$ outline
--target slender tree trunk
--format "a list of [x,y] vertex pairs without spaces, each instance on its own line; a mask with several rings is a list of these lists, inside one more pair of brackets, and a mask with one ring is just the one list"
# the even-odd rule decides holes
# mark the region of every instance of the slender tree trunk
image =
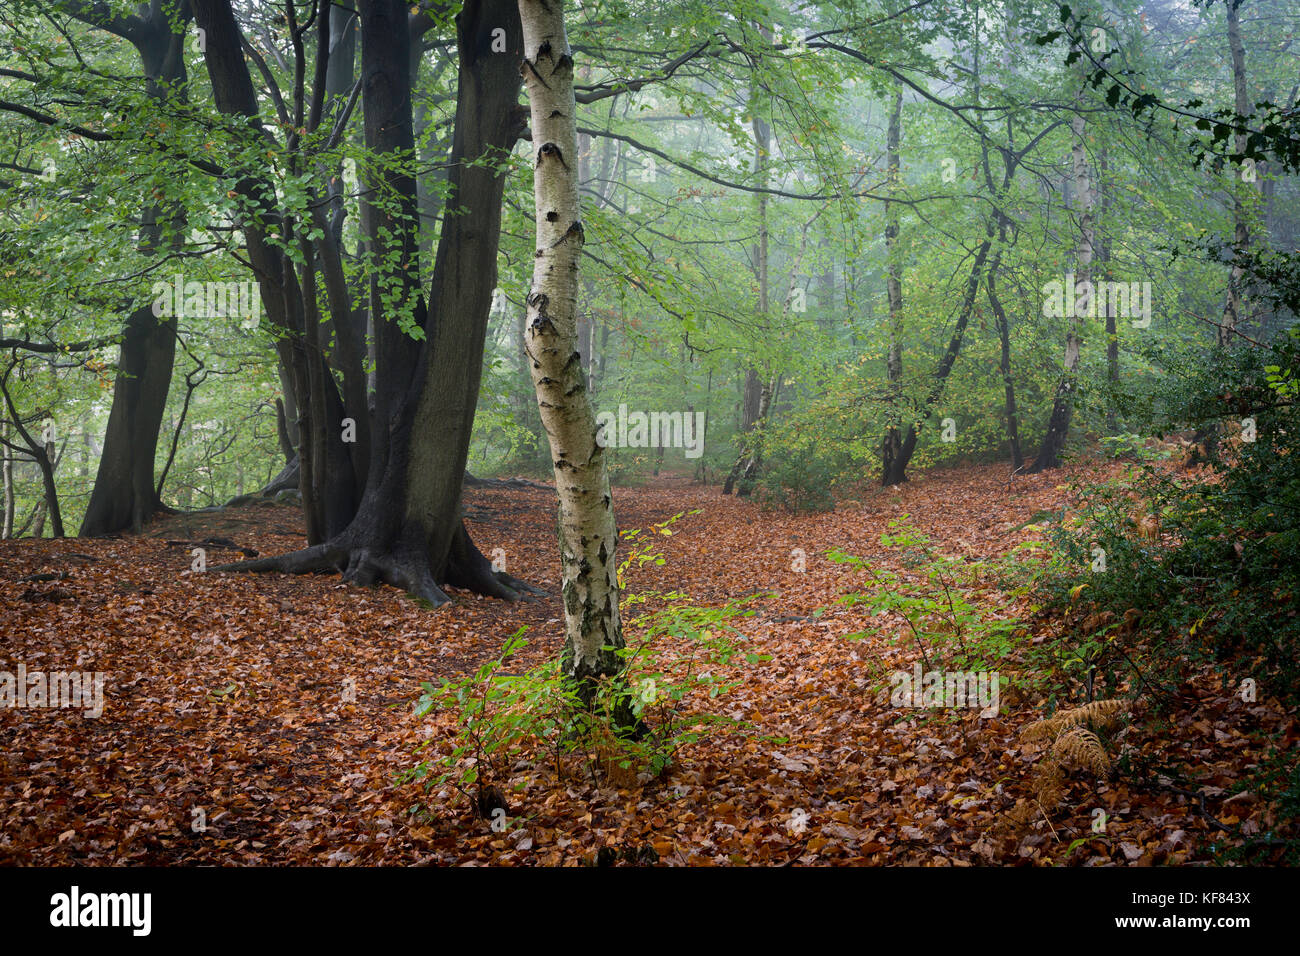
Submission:
[[[1223,311],[1216,335],[1216,347],[1222,351],[1233,347],[1246,310],[1245,289],[1246,270],[1242,260],[1250,248],[1250,212],[1244,199],[1242,182],[1234,181],[1232,190],[1234,227],[1233,241],[1234,261],[1231,267]],[[1241,38],[1239,10],[1241,0],[1229,0],[1225,4],[1229,53],[1233,84],[1235,113],[1245,116],[1251,112],[1244,46]],[[1193,465],[1216,458],[1221,424],[1213,420],[1198,427],[1192,439],[1192,447],[1185,463]],[[1248,144],[1247,134],[1235,134],[1234,149],[1239,154],[1243,154]],[[1234,180],[1241,179],[1245,168],[1244,161],[1233,170]]]
[[[902,445],[901,428],[902,328],[902,267],[898,254],[900,223],[899,206],[885,199],[885,238],[887,263],[888,345],[886,364],[888,423],[882,446],[881,486],[889,486],[906,481],[905,463],[901,458]],[[887,130],[887,194],[901,187],[900,151],[903,92],[901,84],[896,84]]]
[[[769,199],[768,194],[760,193],[757,198],[758,232],[757,242],[753,250],[755,275],[758,287],[757,317],[761,326],[766,327],[769,311],[769,225],[768,221]],[[756,97],[751,97],[752,129],[755,140],[755,175],[760,184],[766,185],[771,146],[771,127],[761,115],[761,101]],[[741,431],[747,435],[762,420],[761,397],[764,381],[755,367],[749,366],[746,371],[742,401]]]
[[65,537],[60,504],[58,499],[57,486],[55,480],[55,472],[58,462],[56,456],[56,444],[52,441],[43,445],[38,445],[34,456],[41,474],[46,509],[41,521],[41,533],[37,533],[35,537],[40,537],[43,532],[43,523],[45,515],[49,516],[52,528],[52,537],[61,538]]
[[994,314],[1001,346],[1000,369],[1004,384],[1006,429],[1013,465],[1013,473],[1023,469],[1024,463],[1018,432],[1018,421],[1014,382],[1012,374],[1009,321],[995,288],[996,276],[995,271],[990,271],[986,285],[990,305]]
[[[1217,337],[1220,348],[1229,348],[1234,341],[1236,329],[1243,319],[1245,310],[1244,287],[1246,270],[1241,258],[1248,252],[1250,244],[1250,212],[1242,194],[1241,184],[1234,181],[1234,251],[1236,259],[1231,268],[1224,310]],[[1242,0],[1230,0],[1226,3],[1227,33],[1232,70],[1235,112],[1241,116],[1250,115],[1251,108],[1245,62],[1245,53],[1240,30],[1239,7]],[[1239,155],[1247,149],[1247,134],[1239,133],[1234,136],[1234,148]],[[1235,178],[1241,179],[1245,162],[1234,173]],[[1253,179],[1258,182],[1257,174]],[[1252,191],[1257,187],[1249,186]]]
[[[1099,158],[1099,173],[1097,186],[1100,198],[1100,215],[1098,225],[1098,256],[1103,280],[1108,283],[1113,280],[1111,257],[1110,226],[1108,215],[1110,204],[1110,192],[1107,180],[1109,166],[1107,150],[1103,149]],[[1119,384],[1119,352],[1118,319],[1115,309],[1116,304],[1108,293],[1101,301],[1104,307],[1106,344],[1107,380],[1114,396]],[[1113,435],[1117,431],[1118,424],[1113,399],[1107,403],[1106,422],[1107,432]]]
[[[0,452],[3,456],[2,466],[3,470],[3,521],[0,530],[0,538],[7,539],[13,538],[15,507],[13,468],[13,453],[6,443],[0,446]],[[10,437],[8,424],[0,425],[0,439],[6,440]]]
[[43,538],[48,506],[48,499],[41,497],[28,521],[18,533],[18,537],[22,537],[30,526],[32,538]]
[[724,484],[723,493],[730,494],[734,490],[739,496],[748,496],[752,491],[763,459],[763,443],[762,428],[771,412],[775,391],[779,381],[778,377],[774,376],[769,380],[764,381],[759,392],[758,413],[756,423],[747,440],[745,450],[734,465]]
[[[761,428],[768,411],[769,386],[756,367],[750,364],[746,369],[741,404],[741,426],[742,448],[724,483],[723,494],[730,494],[739,487],[740,495],[749,494],[758,468],[758,443],[762,440],[756,433]],[[768,195],[760,192],[757,199],[758,223],[758,239],[753,251],[755,275],[758,287],[757,319],[761,328],[766,330],[770,310]],[[755,143],[755,172],[759,182],[766,185],[771,146],[771,127],[761,115],[761,101],[755,92],[751,95],[752,127]]]
[[[917,445],[920,425],[929,419],[946,388],[947,380],[960,353],[979,287],[983,283],[988,254],[993,244],[991,236],[981,243],[976,252],[953,333],[935,371],[932,383],[924,398],[918,414],[919,421],[908,426],[899,451],[897,462],[897,473],[903,476]],[[999,263],[1000,249],[990,264],[990,270],[997,270]]]
[[535,163],[534,178],[536,248],[525,338],[541,417],[549,439],[559,502],[559,526],[566,636],[564,658],[566,672],[589,687],[591,678],[616,673],[622,665],[617,651],[623,646],[615,552],[617,536],[603,451],[596,439],[596,419],[584,382],[576,338],[577,293],[583,234],[578,186],[576,106],[573,87],[574,65],[566,35],[562,0],[518,0],[524,36],[524,78],[530,104]]
[[[1089,295],[1092,285],[1094,256],[1096,237],[1094,216],[1097,195],[1090,171],[1085,138],[1086,124],[1082,112],[1077,112],[1072,121],[1074,143],[1072,151],[1072,170],[1078,207],[1080,231],[1076,257],[1074,308],[1069,309],[1063,371],[1055,392],[1050,419],[1038,454],[1028,471],[1034,473],[1060,466],[1071,422],[1082,341],[1080,329],[1080,313],[1090,315],[1095,313],[1095,299]],[[1082,107],[1084,98],[1081,92],[1077,103]]]

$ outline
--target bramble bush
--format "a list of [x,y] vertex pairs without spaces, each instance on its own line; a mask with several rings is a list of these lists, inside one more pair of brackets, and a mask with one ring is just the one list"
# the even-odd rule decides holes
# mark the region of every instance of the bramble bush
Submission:
[[[1297,655],[1300,626],[1296,616],[1296,597],[1300,590],[1300,458],[1294,447],[1300,424],[1287,385],[1300,363],[1300,336],[1293,332],[1269,349],[1241,350],[1211,365],[1217,406],[1206,397],[1207,382],[1194,382],[1183,410],[1193,424],[1219,432],[1206,467],[1196,474],[1171,472],[1148,463],[1130,469],[1124,481],[1076,489],[1081,503],[1071,521],[1055,523],[1050,535],[1059,571],[1043,581],[1046,596],[1057,608],[1079,603],[1099,615],[1140,611],[1143,633],[1165,635],[1148,650],[1149,673],[1134,661],[1125,664],[1129,681],[1168,684],[1192,662],[1223,664],[1245,658],[1256,661],[1279,695],[1294,697],[1300,685]],[[1234,407],[1231,422],[1204,417],[1211,409],[1221,415],[1225,401]],[[1083,655],[1094,668],[1103,659],[1117,654]],[[1094,570],[1098,549],[1104,556],[1105,570]]]

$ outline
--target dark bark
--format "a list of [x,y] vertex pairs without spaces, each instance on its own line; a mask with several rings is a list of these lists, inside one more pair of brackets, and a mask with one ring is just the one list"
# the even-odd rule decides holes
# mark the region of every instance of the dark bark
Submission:
[[[54,474],[58,462],[55,457],[55,444],[51,443],[47,445],[37,445],[33,454],[41,474],[46,512],[51,520],[52,538],[63,538],[65,533]],[[43,532],[43,528],[33,536],[40,537]]]
[[[889,486],[906,481],[906,461],[902,460],[901,416],[900,412],[902,367],[901,339],[902,287],[902,266],[898,258],[900,217],[898,205],[888,200],[884,202],[887,267],[887,295],[889,315],[889,339],[886,360],[887,399],[889,407],[889,420],[881,449],[882,471],[882,486]],[[903,92],[901,84],[896,84],[887,131],[886,157],[888,190],[892,192],[901,186],[901,123]]]
[[[984,278],[984,267],[993,242],[990,225],[990,236],[983,241],[977,250],[954,331],[933,376],[932,384],[919,411],[918,421],[909,424],[890,471],[882,474],[882,485],[888,487],[906,481],[906,469],[915,450],[919,435],[919,428],[931,415],[946,387],[946,382],[959,355],[968,323],[973,311],[977,292]],[[997,270],[1000,255],[996,253],[989,269]]]
[[159,321],[147,305],[133,312],[124,329],[112,404],[95,482],[79,535],[85,537],[106,535],[129,529],[138,532],[161,505],[155,484],[155,456],[173,368],[176,342],[176,320]]
[[1028,468],[1028,473],[1037,473],[1048,469],[1060,467],[1062,454],[1068,434],[1072,415],[1075,380],[1073,376],[1063,376],[1058,383],[1054,396],[1052,410],[1042,444],[1033,464]]
[[[1076,289],[1080,294],[1075,308],[1067,311],[1067,328],[1063,369],[1055,391],[1049,423],[1038,453],[1027,472],[1036,473],[1060,467],[1073,416],[1074,400],[1078,382],[1078,369],[1083,341],[1082,322],[1088,315],[1095,314],[1095,308],[1089,308],[1084,316],[1079,316],[1077,305],[1084,290],[1092,287],[1096,254],[1096,209],[1097,191],[1088,158],[1085,115],[1081,110],[1075,114],[1071,124],[1074,137],[1072,156],[1072,172],[1076,202],[1078,207],[1079,235],[1075,268]],[[1075,102],[1082,107],[1084,94],[1081,89]]]
[[[98,536],[130,529],[137,532],[162,505],[154,481],[155,456],[174,365],[176,338],[176,320],[157,318],[146,305],[127,317],[121,343],[112,405],[96,478],[79,535]],[[185,28],[190,18],[188,4],[154,3],[147,18],[130,18],[131,29],[120,32],[136,47],[145,73],[149,95],[158,102],[172,96],[184,99],[187,76],[184,58]],[[171,216],[169,241],[172,245],[184,238],[185,210],[148,208],[142,213],[140,243],[145,252],[157,249],[164,241],[163,215]],[[119,21],[97,18],[99,11],[81,12],[81,19],[115,33]],[[179,18],[180,33],[172,32],[172,17]]]
[[[320,317],[316,310],[315,265],[340,267],[336,256],[329,256],[329,241],[319,243],[320,257],[309,255],[300,273],[290,256],[268,238],[275,233],[288,239],[324,223],[323,215],[309,223],[295,223],[280,211],[272,182],[264,170],[246,167],[233,187],[241,207],[247,255],[258,280],[264,314],[276,333],[277,356],[288,376],[298,407],[299,450],[301,486],[309,543],[320,543],[343,531],[355,513],[358,488],[358,469],[352,446],[343,441],[343,419],[350,417],[357,421],[359,438],[365,425],[363,412],[345,408],[321,351]],[[195,18],[206,33],[205,59],[217,108],[223,113],[253,118],[258,116],[256,97],[241,47],[241,36],[228,0],[195,0]],[[350,344],[347,300],[339,301],[338,281],[328,277],[325,284],[340,349]],[[257,119],[249,119],[250,134],[269,143],[273,141]]]
[[[503,160],[524,128],[518,101],[523,41],[514,0],[469,0],[457,18],[460,59],[456,121],[450,160],[448,208],[457,212],[444,218],[427,296],[420,295],[418,193],[409,165],[386,162],[363,183],[362,226],[376,264],[366,299],[371,320],[370,357],[376,370],[368,408],[346,411],[359,422],[368,415],[367,476],[362,495],[344,527],[310,540],[311,547],[293,554],[224,566],[224,570],[305,572],[338,569],[347,580],[364,585],[386,582],[437,605],[448,600],[441,586],[452,585],[507,599],[531,588],[511,576],[496,571],[471,540],[461,518],[461,489],[480,381],[483,348],[493,291],[505,172],[486,160]],[[367,148],[381,157],[410,156],[414,146],[411,89],[410,27],[406,6],[396,0],[372,0],[360,6],[362,104]],[[330,409],[312,411],[302,396],[340,396],[309,371],[305,381],[295,381],[303,416],[321,433],[317,418],[333,424]],[[300,452],[304,493],[320,494],[319,463],[309,456],[311,428],[305,427]],[[229,16],[229,5],[219,0],[199,0],[200,16]],[[423,342],[414,341],[396,322],[404,311],[424,332]],[[492,52],[493,31],[499,27],[507,31],[507,53]],[[306,369],[318,344],[301,334],[306,362],[289,364]],[[310,306],[298,328],[305,334],[312,329]],[[382,190],[384,205],[371,202],[373,190]],[[300,287],[310,288],[314,279],[304,273]],[[259,236],[250,228],[250,256]],[[214,68],[210,39],[209,66]]]
[[[751,492],[761,461],[761,430],[770,406],[771,388],[753,365],[746,367],[741,407],[742,448],[724,483],[723,494],[730,494],[736,489],[743,497]],[[769,328],[769,257],[768,194],[760,193],[757,199],[757,210],[759,223],[758,240],[753,250],[755,277],[758,289],[757,316],[760,330],[765,331]],[[754,174],[760,183],[767,183],[772,136],[771,126],[761,115],[761,100],[756,89],[751,89],[750,105],[753,114],[751,123],[755,144]]]
[[987,282],[987,291],[989,302],[994,314],[1001,347],[1000,360],[1000,370],[1004,384],[1006,428],[1014,472],[1018,472],[1024,468],[1024,461],[1018,433],[1018,421],[1014,382],[1012,374],[1009,326],[1009,321],[995,288],[996,272],[990,271]]
[[[1107,379],[1113,395],[1107,405],[1106,420],[1107,430],[1111,435],[1116,432],[1118,424],[1114,406],[1114,396],[1119,384],[1119,352],[1118,321],[1112,299],[1108,294],[1105,300],[1105,318]],[[1109,186],[1107,179],[1109,168],[1108,152],[1102,149],[1099,162],[1100,218],[1098,232],[1098,259],[1104,279],[1108,282],[1112,279],[1111,247],[1108,216],[1111,203]]]
[[723,494],[730,494],[734,491],[742,497],[750,494],[757,479],[763,456],[762,443],[762,428],[770,413],[774,391],[777,381],[775,377],[769,382],[764,383],[760,390],[758,412],[753,427],[746,436],[744,448],[724,481]]

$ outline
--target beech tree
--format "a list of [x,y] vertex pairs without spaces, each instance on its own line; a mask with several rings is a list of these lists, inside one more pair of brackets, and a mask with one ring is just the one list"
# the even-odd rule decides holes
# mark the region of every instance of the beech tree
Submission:
[[[162,505],[155,482],[155,457],[174,364],[177,331],[175,319],[155,316],[148,304],[131,310],[123,322],[112,401],[94,488],[78,533],[84,537],[129,530],[140,531],[145,523]],[[128,43],[137,54],[149,102],[160,105],[173,98],[182,102],[186,96],[185,30],[192,16],[188,0],[162,0],[140,5],[135,13],[123,15],[103,0],[61,0],[45,6]],[[176,203],[161,205],[146,201],[141,204],[137,244],[142,254],[162,257],[175,250],[186,226],[185,209]],[[23,115],[57,127],[56,117],[27,109]]]
[[1067,307],[1067,327],[1062,374],[1057,386],[1047,427],[1037,456],[1027,471],[1034,473],[1059,466],[1068,435],[1073,413],[1082,340],[1080,319],[1083,314],[1090,314],[1096,301],[1092,293],[1093,263],[1097,241],[1095,215],[1098,194],[1090,166],[1086,137],[1087,125],[1083,110],[1085,92],[1081,89],[1077,97],[1077,111],[1071,121],[1073,136],[1071,164],[1075,200],[1078,213],[1078,235],[1074,274],[1075,294],[1066,298]]
[[[454,133],[447,163],[449,199],[427,286],[419,253],[418,195],[414,170],[411,33],[434,28],[435,22],[421,7],[412,12],[399,0],[367,0],[358,4],[362,73],[348,99],[327,103],[332,3],[320,0],[310,21],[297,24],[292,2],[284,6],[294,44],[296,82],[285,140],[278,143],[262,121],[238,25],[230,0],[196,0],[196,17],[207,38],[205,58],[218,110],[239,119],[254,137],[286,150],[290,170],[306,184],[305,203],[284,211],[267,171],[244,167],[235,179],[249,259],[259,278],[265,313],[277,331],[281,360],[291,373],[299,411],[300,463],[310,546],[298,552],[224,566],[224,570],[305,572],[337,570],[355,584],[389,583],[435,605],[447,602],[444,583],[511,600],[529,586],[493,566],[471,540],[461,517],[461,489],[478,391],[485,330],[495,282],[505,160],[524,127],[518,99],[521,40],[518,16],[509,0],[468,0],[455,19],[459,71]],[[367,287],[355,296],[347,281],[337,232],[324,217],[329,172],[320,154],[334,148],[357,93],[361,95],[365,143],[373,158],[363,175],[361,227],[366,245]],[[309,72],[305,37],[316,30],[315,62]],[[327,324],[335,336],[327,351]]]

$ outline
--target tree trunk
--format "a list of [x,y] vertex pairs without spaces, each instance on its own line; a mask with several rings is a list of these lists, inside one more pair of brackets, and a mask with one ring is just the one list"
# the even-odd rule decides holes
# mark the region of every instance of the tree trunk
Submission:
[[590,691],[593,678],[618,673],[622,662],[618,652],[623,646],[615,552],[617,536],[603,449],[596,439],[596,423],[576,346],[576,316],[579,269],[583,238],[578,183],[576,106],[573,87],[574,66],[565,32],[562,0],[518,0],[524,35],[524,75],[530,106],[535,161],[534,180],[536,248],[525,338],[540,415],[549,439],[559,502],[559,530],[565,615],[565,672]]
[[136,310],[127,321],[120,349],[114,395],[94,487],[78,535],[88,537],[110,534],[128,529],[138,533],[161,504],[154,484],[157,444],[169,390],[176,345],[176,320],[159,321],[148,305]]
[[[979,287],[984,280],[984,271],[989,251],[993,244],[992,227],[988,226],[990,236],[983,241],[976,252],[953,334],[935,371],[932,383],[919,410],[918,422],[909,424],[895,460],[894,480],[882,482],[886,487],[906,480],[906,469],[915,451],[919,436],[919,428],[931,415],[946,388],[946,382],[959,355]],[[1001,249],[990,264],[990,271],[996,271],[999,265]]]
[[[888,329],[888,349],[886,359],[887,397],[889,422],[882,445],[882,485],[886,487],[906,481],[905,462],[901,460],[902,445],[901,430],[901,388],[902,366],[901,343],[902,299],[902,267],[898,257],[900,222],[898,206],[886,199],[884,205],[887,267]],[[900,151],[903,92],[901,84],[896,84],[887,130],[887,193],[901,187]]]
[[42,497],[37,504],[27,522],[19,532],[17,537],[22,537],[30,526],[32,538],[42,538],[44,534],[44,529],[48,505],[47,499]]
[[[1216,334],[1216,347],[1221,350],[1232,348],[1246,308],[1244,287],[1246,272],[1242,259],[1248,252],[1250,244],[1249,210],[1242,196],[1243,184],[1234,181],[1233,194],[1234,234],[1233,239],[1234,261],[1231,267],[1223,312]],[[1227,35],[1234,93],[1234,111],[1240,115],[1249,115],[1251,108],[1245,62],[1245,52],[1240,33],[1239,0],[1230,0],[1225,5],[1227,24]],[[1205,422],[1196,429],[1187,463],[1193,465],[1216,459],[1221,427],[1220,421]],[[1243,154],[1248,144],[1247,133],[1234,134],[1234,148],[1237,154]],[[1240,178],[1244,167],[1244,159],[1234,172],[1234,178]]]
[[[1118,423],[1114,407],[1114,397],[1119,387],[1119,355],[1118,318],[1116,314],[1116,303],[1108,293],[1104,298],[1106,347],[1107,379],[1112,394],[1107,403],[1106,422],[1107,432],[1113,435],[1117,431]],[[1109,167],[1107,150],[1103,149],[1099,158],[1099,173],[1097,186],[1099,194],[1100,215],[1098,226],[1098,255],[1103,279],[1108,283],[1113,280],[1111,258],[1110,225],[1108,215],[1110,196],[1107,177]]]
[[2,468],[3,472],[3,517],[0,529],[0,539],[9,539],[13,537],[15,509],[16,507],[13,474],[13,451],[8,447],[9,429],[7,424],[0,424],[0,452],[3,456]]
[[[273,217],[245,224],[250,259],[266,278],[262,283],[265,311],[286,333],[287,362],[303,421],[299,459],[304,495],[324,506],[307,549],[292,554],[223,566],[220,570],[304,572],[337,569],[355,584],[389,583],[435,605],[449,601],[441,586],[456,585],[501,598],[515,598],[529,586],[492,566],[471,540],[461,519],[461,490],[481,375],[482,355],[493,289],[504,183],[502,162],[524,127],[517,104],[522,40],[513,0],[469,0],[456,18],[459,54],[456,116],[448,177],[450,215],[444,217],[427,299],[420,294],[418,196],[409,161],[413,148],[410,24],[406,5],[398,0],[371,0],[360,5],[364,126],[367,149],[381,158],[363,186],[362,231],[375,264],[368,270],[369,345],[345,341],[353,314],[330,232],[313,240],[324,277],[331,318],[342,348],[363,349],[375,369],[369,407],[357,407],[350,388],[340,397],[322,357],[312,270],[296,275],[291,263],[265,241]],[[229,0],[196,0],[197,17],[207,31],[207,63],[221,111],[254,116],[253,92]],[[360,426],[367,415],[369,439],[350,448],[339,438],[344,413]],[[352,464],[363,460],[366,484],[357,505],[347,487],[330,489],[335,477],[355,481]],[[236,187],[252,197],[267,193],[267,183],[251,177]],[[403,315],[423,330],[423,343],[413,340],[398,324]],[[359,353],[338,358],[343,367],[356,367]],[[499,30],[505,30],[506,51],[499,50]]]
[[723,493],[730,494],[734,491],[740,496],[747,496],[752,492],[762,461],[763,453],[761,429],[770,414],[774,393],[779,380],[775,375],[771,380],[764,382],[759,393],[758,413],[754,429],[749,433],[744,451],[735,463],[724,484]]
[[[1075,139],[1072,154],[1072,170],[1079,212],[1080,233],[1077,251],[1073,307],[1069,309],[1063,371],[1055,392],[1050,420],[1038,454],[1027,472],[1034,473],[1059,467],[1071,423],[1082,341],[1079,321],[1084,293],[1091,289],[1096,238],[1094,217],[1097,194],[1090,173],[1085,140],[1086,125],[1083,114],[1078,112],[1071,123]],[[1095,313],[1095,298],[1089,297],[1087,316]],[[1078,102],[1082,108],[1084,98],[1081,92]]]
[[[1250,246],[1249,210],[1242,196],[1240,183],[1234,183],[1234,251],[1236,261],[1232,264],[1223,315],[1217,337],[1218,345],[1222,348],[1230,347],[1235,337],[1235,332],[1244,315],[1244,286],[1246,269],[1242,261]],[[1250,115],[1251,109],[1245,63],[1245,53],[1240,31],[1239,7],[1241,0],[1229,0],[1226,4],[1227,32],[1232,71],[1235,112],[1242,116]],[[1247,133],[1236,133],[1233,146],[1238,154],[1244,153],[1247,147]],[[1240,179],[1244,164],[1237,166],[1236,178]]]
[[[95,483],[79,533],[83,537],[104,535],[130,529],[138,533],[161,504],[154,482],[155,453],[171,381],[176,345],[176,319],[159,320],[147,305],[133,312],[125,322],[111,409]],[[157,103],[174,94],[183,97],[186,84],[185,49],[190,12],[187,3],[174,10],[168,5],[154,4],[150,14],[129,37],[141,58],[149,96]],[[183,242],[186,218],[183,207],[162,210],[152,207],[142,213],[140,245],[146,252],[157,248],[164,237],[160,216],[170,215],[171,244]],[[179,16],[180,32],[173,32],[172,15]],[[86,15],[93,24],[97,10]]]
[[[738,488],[741,495],[749,494],[759,466],[758,443],[762,440],[756,434],[765,420],[770,404],[770,385],[754,365],[746,367],[741,406],[741,425],[742,447],[724,483],[723,494],[730,494]],[[761,331],[767,329],[770,309],[768,195],[762,192],[757,196],[758,240],[753,250],[755,276],[758,288],[757,317]],[[751,90],[750,107],[752,114],[751,124],[755,142],[755,174],[760,184],[766,185],[771,146],[771,126],[761,117],[761,101]],[[767,38],[768,32],[760,27],[760,33]]]
[[41,474],[45,506],[35,537],[42,537],[44,518],[48,514],[52,529],[52,537],[61,539],[65,536],[54,473],[58,463],[56,456],[56,444],[52,441],[43,445],[37,444],[34,456]]
[[990,270],[986,286],[988,297],[995,319],[1001,346],[1000,369],[1004,384],[1006,429],[1010,448],[1014,473],[1023,469],[1024,463],[1018,432],[1018,420],[1014,384],[1011,367],[1011,356],[1009,332],[1009,320],[995,289],[996,273]]

